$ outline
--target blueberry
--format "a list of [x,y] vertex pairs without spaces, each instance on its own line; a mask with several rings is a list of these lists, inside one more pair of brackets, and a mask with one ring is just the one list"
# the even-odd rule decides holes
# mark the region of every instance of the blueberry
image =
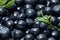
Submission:
[[51,1],[49,0],[47,0],[46,6],[50,6],[49,7],[51,6]]
[[23,13],[25,12],[24,8],[22,6],[18,6],[16,9],[18,12]]
[[6,21],[2,18],[1,17],[0,22],[3,26],[4,25],[6,24]]
[[6,12],[6,9],[2,7],[0,7],[0,16],[4,16]]
[[60,21],[57,26],[58,26],[59,29],[60,27]]
[[15,20],[16,20],[18,15],[20,14],[18,13],[20,12],[16,11],[14,12],[10,15],[10,19]]
[[36,13],[35,10],[31,9],[29,9],[26,11],[26,15],[29,19],[30,18],[34,19],[36,17]]
[[53,13],[53,9],[50,7],[45,7],[44,12],[44,13],[48,15],[52,15]]
[[24,40],[24,38],[19,39],[22,40]]
[[51,17],[52,23],[52,25],[57,25],[59,23],[57,18],[53,16]]
[[14,29],[11,33],[13,38],[16,39],[21,39],[24,35],[22,31],[20,30]]
[[39,40],[47,40],[47,36],[43,34],[39,34],[36,39]]
[[21,12],[22,7],[20,6],[15,9],[20,12]]
[[13,29],[14,23],[12,20],[10,20],[6,22],[6,26],[11,29]]
[[18,21],[19,20],[15,20],[14,23],[15,27],[17,25]]
[[10,17],[3,17],[2,19],[6,21],[10,20]]
[[33,5],[38,1],[36,0],[25,0],[23,1],[27,4],[33,4]]
[[35,18],[33,25],[34,28],[39,28],[40,26],[40,21],[39,21],[36,19]]
[[54,37],[58,38],[59,36],[59,32],[57,31],[52,31],[51,35]]
[[49,37],[51,33],[50,30],[43,30],[45,31],[41,32]]
[[51,0],[51,5],[54,5],[59,4],[59,0]]
[[22,20],[19,20],[17,24],[16,28],[21,29],[22,29],[22,30],[26,28],[26,22]]
[[10,29],[4,26],[0,25],[0,38],[5,39],[5,38],[9,38],[10,34]]
[[27,34],[26,36],[25,34],[24,40],[34,40],[34,38],[32,34]]
[[30,32],[30,29],[28,29],[24,32],[27,34],[31,33]]
[[36,36],[40,33],[40,29],[38,28],[31,28],[30,33],[34,35],[35,36]]
[[33,20],[29,18],[26,19],[27,26],[30,26],[30,28],[33,24]]
[[48,40],[57,40],[55,38],[51,37],[49,37]]
[[54,13],[56,13],[58,15],[60,12],[60,5],[55,5],[53,8]]
[[48,27],[48,24],[43,22],[40,23],[40,28],[45,29]]
[[17,18],[20,20],[25,20],[26,16],[24,13],[20,13],[22,14],[17,15]]
[[45,5],[39,4],[37,4],[35,8],[37,11],[38,11],[45,8]]
[[60,17],[57,17],[57,18],[60,23]]
[[25,10],[32,9],[34,7],[30,4],[26,4],[24,7]]

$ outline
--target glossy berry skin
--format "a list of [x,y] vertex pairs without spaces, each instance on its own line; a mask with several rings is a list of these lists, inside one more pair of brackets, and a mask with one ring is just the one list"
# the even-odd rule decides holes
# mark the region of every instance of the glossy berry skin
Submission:
[[30,32],[30,29],[28,29],[24,32],[27,34],[31,33]]
[[18,20],[15,20],[14,22],[15,28],[18,22]]
[[27,26],[30,26],[30,28],[33,24],[33,20],[29,18],[26,19]]
[[51,33],[50,30],[43,30],[45,31],[41,32],[49,37]]
[[60,16],[56,18],[58,19],[59,23],[60,21]]
[[6,26],[11,29],[13,29],[14,23],[12,20],[10,20],[6,22]]
[[0,36],[2,39],[9,38],[10,34],[10,29],[4,26],[0,25]]
[[60,21],[57,26],[59,29],[60,27]]
[[6,12],[6,9],[2,7],[0,7],[0,16],[4,16]]
[[24,37],[20,39],[20,40],[24,40]]
[[43,22],[40,23],[40,28],[45,29],[48,27],[48,24],[47,24]]
[[18,12],[23,13],[25,12],[24,8],[22,6],[18,6],[16,9]]
[[15,3],[18,5],[16,6],[20,6],[23,2],[23,0],[15,0]]
[[31,4],[34,5],[37,1],[38,0],[25,0],[23,1],[27,4]]
[[16,28],[21,29],[22,29],[22,30],[26,28],[26,22],[22,20],[19,20],[16,26]]
[[0,23],[3,25],[7,24],[6,23],[6,21],[2,18],[0,18]]
[[35,36],[36,36],[40,33],[40,29],[38,28],[31,28],[30,31],[30,33],[34,35]]
[[14,29],[11,33],[13,38],[16,39],[21,39],[24,35],[22,31],[20,30]]
[[60,15],[59,13],[60,11],[60,5],[55,5],[53,8],[54,13],[57,12],[55,13]]
[[26,11],[26,15],[29,19],[30,18],[34,19],[36,17],[36,13],[35,10],[31,9],[29,9]]
[[22,13],[18,15],[17,18],[19,20],[25,20],[26,16],[24,13]]
[[53,25],[57,25],[59,23],[57,18],[53,16],[52,18],[51,16],[52,24]]
[[54,37],[58,38],[59,34],[59,32],[57,31],[52,31],[51,35]]
[[47,36],[43,34],[39,34],[36,39],[39,40],[47,40]]
[[49,37],[48,40],[57,40],[53,37]]
[[49,15],[53,15],[53,11],[51,7],[45,7],[44,12],[45,14]]
[[47,0],[46,5],[46,6],[50,7],[51,5],[51,1],[49,0]]
[[33,9],[33,6],[31,4],[28,4],[24,5],[24,7],[25,11],[29,9]]
[[59,4],[59,0],[49,0],[51,1],[51,5],[54,5]]
[[45,8],[45,5],[39,4],[37,4],[35,8],[37,11],[38,11]]
[[20,14],[18,13],[20,12],[16,11],[14,12],[10,15],[10,19],[15,20],[16,20],[18,15]]
[[33,28],[39,28],[40,26],[40,21],[39,21],[36,19],[35,19],[33,24]]
[[26,36],[25,34],[24,40],[34,40],[34,38],[32,34],[27,34]]
[[21,12],[22,7],[20,6],[15,9],[20,12]]
[[4,17],[2,18],[5,22],[6,21],[10,20],[10,17]]

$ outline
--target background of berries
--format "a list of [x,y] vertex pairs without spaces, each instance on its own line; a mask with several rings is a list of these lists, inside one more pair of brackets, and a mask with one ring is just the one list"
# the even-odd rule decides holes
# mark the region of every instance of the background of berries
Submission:
[[0,0],[0,40],[60,40],[60,0]]

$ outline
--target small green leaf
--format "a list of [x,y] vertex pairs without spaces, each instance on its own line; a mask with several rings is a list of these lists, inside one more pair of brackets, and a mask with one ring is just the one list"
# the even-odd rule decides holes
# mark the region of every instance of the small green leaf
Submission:
[[37,17],[37,20],[44,22],[48,24],[49,24],[51,23],[47,20],[46,20],[42,17]]
[[43,11],[42,8],[39,12],[42,17],[43,15]]
[[7,1],[8,0],[0,0],[0,6],[4,5]]
[[48,17],[48,15],[44,15],[43,18],[46,20],[48,20],[49,15]]
[[13,0],[9,1],[6,5],[3,6],[6,8],[8,8],[12,6],[15,2],[15,0]]

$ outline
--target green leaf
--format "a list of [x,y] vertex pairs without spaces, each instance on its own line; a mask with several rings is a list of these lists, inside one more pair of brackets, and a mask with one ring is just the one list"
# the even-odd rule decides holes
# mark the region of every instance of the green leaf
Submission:
[[36,19],[40,21],[44,22],[48,24],[49,24],[51,23],[47,20],[46,20],[42,17],[37,17]]
[[39,12],[42,17],[43,15],[43,11],[42,8]]
[[4,5],[7,1],[8,0],[0,0],[0,6]]
[[3,6],[6,8],[8,8],[12,6],[15,2],[15,0],[13,0],[9,1],[6,5]]
[[48,15],[44,15],[43,18],[46,20],[48,20],[49,15],[48,17]]

